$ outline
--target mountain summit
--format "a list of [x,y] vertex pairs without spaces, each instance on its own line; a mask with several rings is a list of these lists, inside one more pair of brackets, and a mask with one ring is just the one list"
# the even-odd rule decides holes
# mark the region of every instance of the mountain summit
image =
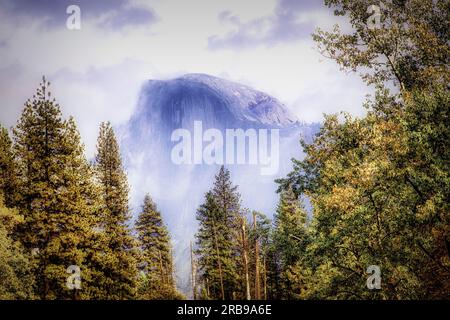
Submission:
[[298,119],[277,99],[247,86],[216,77],[204,74],[187,74],[171,80],[149,80],[142,89],[139,106],[131,121],[150,120],[154,123],[160,120],[166,129],[182,128],[189,127],[194,120],[201,120],[207,126],[218,128],[284,128],[299,125]]

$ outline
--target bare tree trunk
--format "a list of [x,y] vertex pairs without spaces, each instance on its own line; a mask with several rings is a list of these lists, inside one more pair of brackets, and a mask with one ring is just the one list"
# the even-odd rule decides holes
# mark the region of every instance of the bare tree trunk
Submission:
[[248,249],[246,235],[246,227],[245,218],[241,216],[242,241],[243,252],[244,264],[245,273],[246,285],[246,298],[247,300],[251,300],[250,287],[249,273],[248,258]]
[[[260,268],[259,253],[259,236],[256,236],[255,239],[255,297],[256,301],[261,299],[260,280],[260,273],[259,266]],[[253,227],[256,232],[257,227],[256,216],[256,212],[253,212]]]
[[170,258],[168,266],[168,278],[170,286],[174,288],[176,291],[176,285],[174,277],[174,272],[173,255],[172,246],[170,246],[169,249]]
[[209,283],[209,279],[207,277],[206,279],[206,291],[207,299],[209,299],[210,295]]
[[221,261],[219,253],[217,237],[217,234],[214,221],[213,219],[213,225],[214,239],[215,243],[217,260],[218,260],[219,274],[220,279],[221,291],[222,300],[225,300],[224,288],[223,277]]
[[190,242],[191,260],[191,275],[193,295],[193,299],[195,300],[197,299],[196,280],[196,263],[194,259],[193,248],[192,241]]
[[267,300],[267,271],[266,267],[267,269],[266,262],[266,257],[264,254],[263,259],[264,275],[264,300]]

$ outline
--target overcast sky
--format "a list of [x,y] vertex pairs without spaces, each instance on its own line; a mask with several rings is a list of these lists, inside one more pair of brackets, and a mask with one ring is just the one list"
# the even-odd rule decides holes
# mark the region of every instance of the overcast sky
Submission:
[[[246,84],[277,97],[303,121],[321,121],[323,114],[345,110],[357,115],[363,114],[362,102],[369,90],[357,76],[343,74],[334,62],[325,59],[318,52],[311,38],[311,34],[317,26],[329,30],[333,24],[343,22],[332,15],[332,11],[316,0],[261,0],[253,1],[231,0],[0,0],[0,120],[3,125],[10,126],[15,124],[26,99],[32,95],[43,74],[52,82],[52,92],[62,106],[65,115],[73,115],[77,121],[90,158],[93,154],[99,122],[107,120],[118,126],[127,120],[135,107],[140,87],[145,79],[167,79],[186,73],[206,73]],[[81,30],[69,30],[66,26],[67,15],[66,8],[72,4],[80,5],[81,13]]]

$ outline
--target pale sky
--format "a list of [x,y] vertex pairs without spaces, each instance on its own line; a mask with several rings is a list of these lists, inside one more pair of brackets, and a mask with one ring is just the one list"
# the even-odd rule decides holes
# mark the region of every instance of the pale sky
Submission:
[[[345,75],[333,61],[327,60],[320,55],[310,35],[317,26],[329,30],[332,25],[343,21],[333,16],[332,11],[317,0],[298,1],[292,0],[99,0],[0,0],[0,122],[7,127],[15,124],[26,99],[32,96],[43,74],[52,82],[52,91],[60,104],[65,115],[73,115],[78,123],[89,157],[93,157],[99,122],[109,120],[116,126],[126,122],[136,105],[140,88],[146,79],[167,79],[186,73],[206,73],[246,84],[272,95],[279,99],[304,122],[321,121],[323,113],[333,113],[344,110],[360,116],[364,113],[362,103],[369,90],[356,75]],[[72,4],[80,5],[81,13],[81,30],[69,30],[66,26],[66,7]]]

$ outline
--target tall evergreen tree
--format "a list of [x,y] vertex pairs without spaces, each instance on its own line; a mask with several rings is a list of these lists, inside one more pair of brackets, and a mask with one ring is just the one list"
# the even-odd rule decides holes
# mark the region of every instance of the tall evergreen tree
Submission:
[[280,199],[274,219],[275,224],[273,237],[274,239],[275,251],[278,252],[278,259],[282,289],[284,293],[283,297],[289,299],[294,297],[296,289],[298,289],[298,283],[295,284],[291,276],[294,269],[306,251],[306,247],[309,241],[308,237],[307,222],[307,214],[291,188],[281,191]]
[[138,297],[142,299],[172,299],[180,296],[176,291],[173,275],[173,265],[171,247],[169,234],[167,229],[163,222],[161,214],[148,193],[145,197],[141,212],[136,223],[136,228],[138,235],[140,254],[139,268],[141,272],[141,279],[138,292]]
[[197,234],[197,243],[198,267],[209,298],[216,299],[230,299],[237,298],[236,295],[242,296],[244,290],[240,286],[240,275],[238,271],[237,262],[239,253],[240,231],[239,215],[241,214],[240,203],[240,196],[237,190],[237,186],[233,186],[230,177],[230,172],[222,166],[215,178],[213,189],[205,194],[205,201],[197,211],[197,219],[200,223],[199,230]]
[[100,124],[100,129],[97,146],[97,151],[95,165],[97,179],[100,187],[101,203],[100,215],[102,222],[100,228],[104,235],[105,246],[108,251],[103,255],[105,256],[103,268],[104,278],[104,296],[101,298],[110,299],[126,299],[133,298],[136,292],[137,278],[137,266],[135,242],[128,224],[130,213],[128,199],[129,189],[126,176],[122,164],[119,147],[113,129],[109,122]]
[[207,299],[225,299],[224,271],[223,264],[226,259],[231,260],[231,243],[225,240],[223,236],[226,229],[223,223],[219,223],[219,219],[220,211],[210,191],[205,196],[205,202],[197,210],[197,219],[200,225],[196,235],[197,241],[197,246],[196,255],[198,255],[198,270],[203,283]]
[[15,161],[12,149],[12,142],[8,134],[8,130],[0,125],[0,190],[3,194],[5,199],[4,200],[6,207],[14,207],[16,203],[17,191],[17,185],[16,168]]
[[19,122],[14,130],[14,149],[17,157],[18,181],[18,208],[24,216],[25,222],[19,226],[17,233],[27,250],[32,251],[36,264],[35,272],[38,296],[43,299],[68,299],[89,298],[89,288],[85,287],[81,290],[71,290],[65,285],[68,277],[67,268],[75,265],[81,270],[82,278],[89,279],[91,270],[87,266],[87,249],[92,246],[91,237],[96,220],[90,202],[94,197],[94,189],[90,168],[83,154],[83,147],[74,121],[70,119],[66,121],[62,119],[59,105],[55,101],[48,90],[50,84],[44,79],[33,100],[27,101]]

